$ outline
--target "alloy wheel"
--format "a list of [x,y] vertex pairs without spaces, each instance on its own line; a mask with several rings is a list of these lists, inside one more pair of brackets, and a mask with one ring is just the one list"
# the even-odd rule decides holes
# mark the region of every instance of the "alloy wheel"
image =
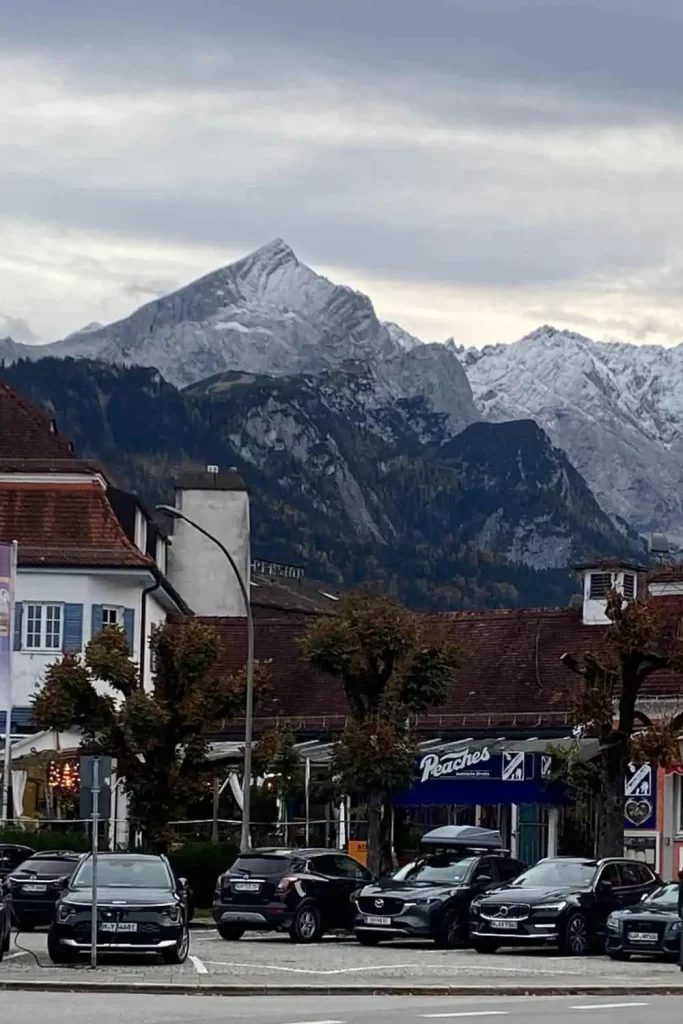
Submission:
[[567,928],[567,945],[570,952],[574,955],[582,955],[587,950],[587,933],[586,924],[582,916],[578,914],[572,917],[568,923]]
[[317,920],[315,914],[310,910],[304,909],[299,916],[299,922],[298,926],[301,939],[308,940],[312,939],[315,935],[317,927]]

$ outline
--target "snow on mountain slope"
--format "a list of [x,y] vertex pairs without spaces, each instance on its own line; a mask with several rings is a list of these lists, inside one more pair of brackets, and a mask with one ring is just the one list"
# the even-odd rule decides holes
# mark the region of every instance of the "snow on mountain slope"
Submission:
[[182,387],[224,371],[239,370],[273,376],[318,373],[357,363],[374,372],[381,401],[427,394],[434,410],[448,415],[454,429],[460,429],[477,418],[468,381],[456,356],[441,345],[424,345],[395,324],[384,324],[377,317],[369,297],[347,287],[336,285],[300,262],[287,244],[277,239],[235,263],[211,273],[172,294],[146,304],[124,320],[102,327],[93,326],[35,351],[0,341],[0,357],[10,362],[24,355],[33,358],[46,355],[98,358],[108,362],[156,367],[168,381]]
[[564,449],[591,487],[603,507],[626,518],[642,532],[667,531],[683,542],[683,345],[672,348],[596,342],[581,335],[544,326],[514,344],[490,346],[481,350],[457,349],[470,381],[477,405],[487,419],[498,420],[532,418],[548,433],[554,444]]

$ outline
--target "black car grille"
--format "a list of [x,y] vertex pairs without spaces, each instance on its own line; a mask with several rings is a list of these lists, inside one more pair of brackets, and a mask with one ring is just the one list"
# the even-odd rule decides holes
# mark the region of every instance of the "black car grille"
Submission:
[[666,923],[653,922],[649,921],[643,921],[641,922],[629,922],[626,929],[626,933],[629,937],[633,933],[656,933],[660,941],[663,936],[666,927]]
[[376,896],[374,897],[360,897],[358,900],[358,905],[361,912],[367,915],[388,916],[395,916],[403,912],[404,904],[400,899],[388,897]]
[[487,903],[481,907],[480,913],[482,918],[487,919],[492,919],[496,918],[500,919],[519,920],[525,919],[529,917],[531,908],[529,904],[515,903],[516,904],[496,903]]

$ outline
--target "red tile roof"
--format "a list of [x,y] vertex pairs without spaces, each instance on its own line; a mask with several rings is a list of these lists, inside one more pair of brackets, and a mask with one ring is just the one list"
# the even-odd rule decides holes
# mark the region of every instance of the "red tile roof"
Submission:
[[[438,617],[458,646],[462,656],[446,704],[421,720],[422,728],[439,731],[462,728],[568,726],[572,725],[572,694],[577,684],[576,678],[559,660],[567,651],[579,658],[586,652],[599,650],[605,635],[603,627],[582,625],[581,612],[573,609],[533,609],[446,614]],[[278,716],[294,719],[301,725],[337,727],[348,714],[348,707],[340,681],[315,674],[302,656],[299,643],[311,620],[290,616],[278,619],[255,620],[255,657],[272,660],[272,691],[256,715],[265,720]],[[246,621],[222,618],[205,618],[219,633],[223,642],[222,672],[233,672],[244,666],[246,647]],[[672,673],[657,673],[650,677],[647,689],[649,695],[666,696],[683,694],[683,680]]]
[[26,459],[53,460],[75,459],[72,442],[58,430],[54,419],[41,407],[26,399],[0,380],[0,459],[22,460]]
[[30,483],[17,481],[0,481],[0,541],[18,540],[19,546],[19,565],[109,567],[148,567],[154,564],[152,560],[137,549],[124,533],[100,483],[94,480],[81,483]]

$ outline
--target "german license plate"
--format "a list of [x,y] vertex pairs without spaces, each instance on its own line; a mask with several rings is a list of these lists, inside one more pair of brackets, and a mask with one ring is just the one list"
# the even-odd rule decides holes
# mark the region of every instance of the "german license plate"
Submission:
[[630,940],[635,942],[652,943],[656,943],[658,940],[658,934],[653,932],[642,932],[638,931],[636,932],[630,932],[629,935]]
[[513,920],[492,920],[488,922],[491,926],[491,927],[497,930],[517,930],[517,922]]
[[365,920],[368,925],[379,926],[391,926],[392,920],[390,917],[378,916],[366,916]]
[[43,893],[47,891],[47,884],[25,884],[21,887],[23,892],[32,893]]
[[104,922],[100,925],[103,932],[114,933],[130,933],[137,932],[138,926],[137,922]]
[[260,883],[256,882],[237,882],[233,884],[235,892],[248,892],[255,893],[260,891],[261,887]]

